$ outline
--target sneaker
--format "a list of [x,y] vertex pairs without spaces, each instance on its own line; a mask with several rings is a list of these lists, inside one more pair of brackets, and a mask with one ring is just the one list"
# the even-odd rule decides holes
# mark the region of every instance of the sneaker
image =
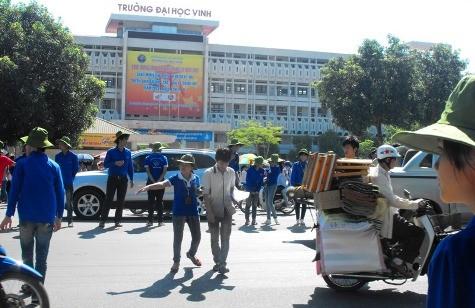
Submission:
[[123,225],[120,223],[115,223],[115,227],[117,228],[121,228]]
[[269,219],[268,219],[262,224],[269,225],[271,224],[271,220]]
[[250,221],[248,220],[246,220],[245,223],[246,226],[250,225]]
[[104,228],[105,226],[105,222],[100,222],[99,225],[100,228]]
[[300,225],[303,226],[305,226],[305,223],[303,219],[300,220]]
[[257,225],[257,223],[254,219],[252,222],[252,225]]
[[219,268],[219,264],[215,264],[212,269],[214,272],[218,272]]
[[280,224],[277,218],[274,219],[276,225],[280,225]]
[[228,267],[227,269],[227,267],[223,265],[224,266],[220,266],[218,270],[219,273],[221,274],[225,274],[229,272],[230,271]]
[[152,221],[148,221],[146,225],[148,227],[152,227],[153,226],[153,222]]
[[73,222],[69,222],[68,225],[69,228],[73,227],[73,225],[74,227]]
[[161,227],[165,225],[163,222],[161,222],[157,224],[159,225],[157,226]]
[[297,219],[295,225],[295,226],[299,226],[300,224],[300,219]]

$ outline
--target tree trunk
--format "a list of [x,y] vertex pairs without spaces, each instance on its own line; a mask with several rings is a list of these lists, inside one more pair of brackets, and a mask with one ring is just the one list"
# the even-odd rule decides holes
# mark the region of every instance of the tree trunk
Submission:
[[376,122],[377,134],[377,138],[379,145],[382,145],[384,140],[383,141],[382,129],[382,125],[380,120],[377,120]]

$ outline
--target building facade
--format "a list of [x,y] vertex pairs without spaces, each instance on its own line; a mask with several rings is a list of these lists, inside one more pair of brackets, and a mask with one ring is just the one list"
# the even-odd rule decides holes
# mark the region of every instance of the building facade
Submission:
[[320,78],[320,69],[332,58],[347,55],[331,53],[241,46],[209,44],[208,37],[219,25],[218,21],[118,14],[112,14],[106,27],[107,33],[113,33],[116,37],[75,36],[75,41],[83,46],[90,59],[90,73],[106,82],[106,95],[98,105],[100,117],[144,134],[163,134],[176,136],[184,147],[211,148],[227,143],[226,133],[231,129],[239,127],[242,121],[255,120],[263,123],[270,122],[285,129],[280,151],[284,155],[290,150],[292,137],[303,135],[315,137],[330,129],[334,130],[344,137],[348,132],[333,125],[331,112],[323,109],[318,100],[318,94],[311,84]]

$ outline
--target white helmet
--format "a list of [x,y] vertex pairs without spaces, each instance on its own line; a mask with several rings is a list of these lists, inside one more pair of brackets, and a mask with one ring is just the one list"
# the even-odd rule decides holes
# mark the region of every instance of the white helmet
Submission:
[[398,152],[393,146],[387,145],[381,145],[381,146],[377,148],[377,159],[394,158],[401,157],[401,156]]

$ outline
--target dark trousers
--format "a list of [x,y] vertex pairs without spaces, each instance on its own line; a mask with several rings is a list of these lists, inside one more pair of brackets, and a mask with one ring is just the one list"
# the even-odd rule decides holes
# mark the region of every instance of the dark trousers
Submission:
[[163,222],[163,202],[162,202],[165,190],[166,189],[160,189],[158,190],[149,190],[147,191],[148,195],[148,221],[153,221],[153,220],[154,207],[157,207],[157,213],[158,221],[159,223]]
[[101,221],[104,222],[107,220],[108,216],[116,192],[117,190],[117,205],[115,215],[115,223],[121,223],[124,204],[128,181],[127,176],[123,176],[109,175],[107,183],[106,194],[106,198],[101,213]]
[[302,219],[302,221],[305,217],[306,212],[307,208],[307,204],[303,203],[300,203],[298,200],[298,198],[295,203],[295,207],[296,219]]
[[66,199],[65,207],[67,211],[67,219],[68,223],[71,223],[72,222],[73,202],[73,186],[72,184],[70,185],[64,185],[65,189],[65,193]]
[[425,236],[423,229],[407,221],[396,213],[393,217],[393,227],[392,238],[402,244],[402,251],[397,257],[407,262],[412,264],[414,260],[419,254],[419,250]]

